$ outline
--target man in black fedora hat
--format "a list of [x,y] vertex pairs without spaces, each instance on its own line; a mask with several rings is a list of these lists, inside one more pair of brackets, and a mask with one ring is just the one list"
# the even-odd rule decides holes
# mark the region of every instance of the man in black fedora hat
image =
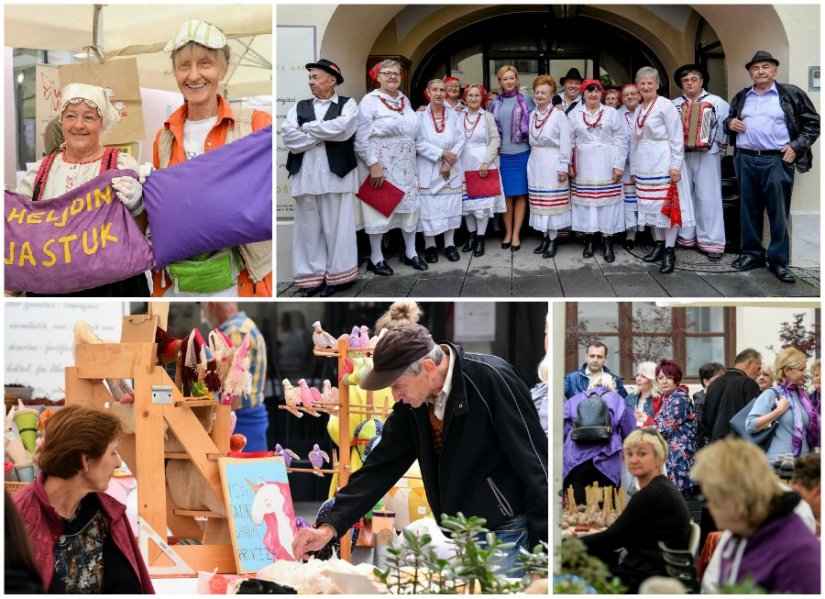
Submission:
[[[672,101],[681,112],[686,141],[692,123],[701,123],[704,117],[704,111],[708,111],[710,125],[707,140],[709,145],[702,147],[698,143],[690,147],[686,143],[683,170],[694,200],[696,227],[684,227],[680,233],[680,242],[689,245],[695,241],[700,251],[706,254],[709,260],[720,260],[723,256],[726,243],[721,188],[721,158],[727,147],[727,137],[722,126],[722,120],[727,117],[730,107],[726,101],[704,89],[708,82],[708,74],[702,66],[694,64],[680,66],[674,73],[674,82],[684,93]],[[685,116],[690,115],[696,119]]]
[[577,68],[571,68],[564,77],[559,80],[561,90],[554,101],[554,104],[560,104],[564,110],[566,115],[577,106],[581,104],[581,100],[580,87],[583,81],[583,77]]
[[322,58],[318,62],[306,64],[312,98],[301,101],[291,108],[281,128],[282,141],[288,150],[287,168],[291,181],[290,193],[295,200],[295,220],[293,234],[293,277],[302,297],[317,295],[325,297],[351,285],[358,276],[354,196],[358,188],[354,139],[358,123],[358,106],[354,100],[337,94],[334,87],[344,82],[340,68],[333,62]]
[[[745,66],[753,82],[753,86],[742,90],[732,100],[728,117],[724,122],[726,132],[730,134],[730,143],[736,147],[734,163],[741,194],[741,255],[732,263],[735,268],[744,271],[765,266],[766,260],[769,269],[780,281],[792,283],[796,280],[789,268],[790,248],[788,225],[794,178],[794,166],[801,174],[810,170],[812,161],[811,146],[820,134],[819,116],[806,93],[794,85],[776,83],[775,78],[780,63],[768,52],[759,50]],[[767,208],[771,240],[766,252],[762,245],[763,213]]]
[[429,504],[437,520],[444,514],[483,517],[499,539],[515,542],[500,567],[503,572],[514,563],[520,547],[532,548],[536,543],[548,540],[548,444],[529,390],[511,365],[496,356],[470,353],[449,342],[435,343],[425,326],[413,325],[389,330],[376,345],[373,356],[374,367],[360,385],[365,391],[390,388],[396,403],[384,426],[381,440],[346,486],[338,490],[332,510],[318,521],[317,529],[301,529],[293,542],[293,555],[298,559],[325,546],[334,536],[341,536],[389,490],[417,458]]

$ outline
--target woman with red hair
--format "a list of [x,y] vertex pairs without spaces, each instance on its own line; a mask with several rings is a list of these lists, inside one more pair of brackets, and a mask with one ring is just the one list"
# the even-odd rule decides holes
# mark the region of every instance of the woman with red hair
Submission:
[[654,425],[667,442],[669,447],[669,452],[666,462],[667,475],[681,493],[688,495],[696,483],[688,477],[693,464],[696,451],[696,429],[695,410],[687,386],[681,385],[682,371],[674,361],[669,359],[661,359],[656,369],[656,382],[661,392],[655,407]]
[[583,82],[581,89],[584,103],[575,107],[568,115],[571,128],[574,151],[574,165],[569,172],[573,178],[571,189],[572,215],[572,227],[574,231],[585,233],[584,258],[592,258],[594,253],[594,238],[596,233],[602,233],[603,257],[606,262],[613,262],[615,258],[612,242],[612,234],[625,230],[621,183],[628,151],[626,131],[617,110],[601,103],[603,88],[598,80],[590,79]]
[[[467,171],[477,171],[482,179],[493,177],[497,178],[501,190],[501,178],[496,162],[500,141],[500,136],[492,115],[482,108],[488,98],[483,84],[469,84],[465,90],[463,98],[466,109],[459,117],[462,121],[466,142],[461,155],[461,163],[466,178]],[[496,213],[505,212],[505,202],[503,194],[481,197],[468,197],[466,182],[465,184],[462,205],[462,212],[470,237],[462,248],[464,252],[472,251],[475,257],[482,257],[485,252],[485,235],[489,219]]]
[[452,108],[458,112],[461,112],[465,110],[465,105],[462,101],[461,96],[461,85],[459,77],[447,76],[442,79],[446,87],[445,107]]
[[527,167],[530,210],[529,225],[543,234],[543,241],[533,252],[548,259],[554,257],[557,250],[557,240],[558,230],[571,227],[571,214],[568,175],[571,152],[570,129],[568,120],[561,106],[552,106],[551,101],[556,91],[555,79],[547,75],[541,75],[533,81],[534,97],[537,107],[530,115],[530,140],[531,152]]

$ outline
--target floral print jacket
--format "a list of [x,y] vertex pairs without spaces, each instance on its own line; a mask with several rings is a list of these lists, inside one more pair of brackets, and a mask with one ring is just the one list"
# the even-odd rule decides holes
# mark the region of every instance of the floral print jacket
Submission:
[[654,418],[654,425],[667,442],[670,449],[666,464],[668,476],[677,488],[682,492],[694,486],[695,482],[689,478],[689,472],[693,465],[696,448],[696,427],[695,410],[686,385],[680,385],[669,395],[661,397],[661,406]]

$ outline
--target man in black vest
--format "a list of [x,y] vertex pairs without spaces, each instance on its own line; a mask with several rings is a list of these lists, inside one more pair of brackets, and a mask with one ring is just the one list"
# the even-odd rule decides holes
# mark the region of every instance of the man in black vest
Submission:
[[301,101],[291,108],[281,129],[282,142],[289,151],[287,167],[292,182],[290,193],[295,200],[295,221],[293,235],[293,277],[302,297],[319,295],[326,297],[351,285],[358,278],[354,195],[358,188],[354,140],[358,118],[358,106],[353,99],[336,94],[335,87],[344,81],[338,65],[326,59],[321,60],[306,65],[309,75],[309,86],[314,98]]

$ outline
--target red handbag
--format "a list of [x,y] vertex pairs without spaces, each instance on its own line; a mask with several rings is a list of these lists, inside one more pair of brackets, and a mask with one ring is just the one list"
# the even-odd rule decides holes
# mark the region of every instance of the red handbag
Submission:
[[487,178],[482,178],[478,171],[465,171],[465,181],[468,199],[497,196],[502,193],[500,178],[496,169],[489,169]]
[[356,195],[361,200],[388,218],[404,197],[404,192],[400,189],[385,179],[379,188],[373,188],[370,184],[370,176],[368,175]]
[[682,225],[681,211],[680,206],[678,189],[676,183],[672,182],[669,188],[668,193],[661,211],[661,214],[670,218],[671,222],[671,228],[678,225]]

